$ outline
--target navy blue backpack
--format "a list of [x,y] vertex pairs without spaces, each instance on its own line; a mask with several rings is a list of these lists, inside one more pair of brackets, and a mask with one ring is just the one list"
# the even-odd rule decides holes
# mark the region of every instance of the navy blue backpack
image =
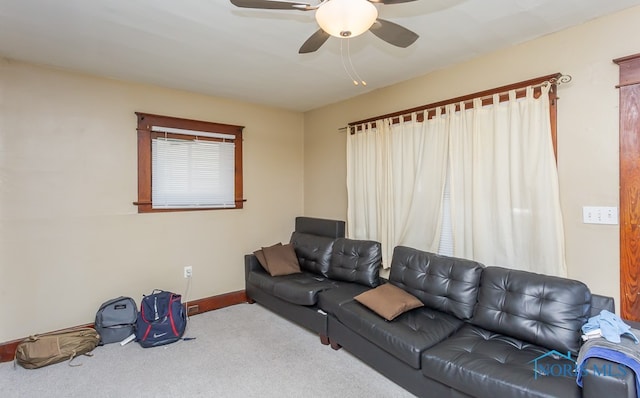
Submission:
[[156,289],[149,295],[143,296],[140,306],[140,309],[136,323],[136,339],[143,348],[153,347],[172,343],[180,339],[184,333],[187,321],[186,316],[181,300],[181,295]]

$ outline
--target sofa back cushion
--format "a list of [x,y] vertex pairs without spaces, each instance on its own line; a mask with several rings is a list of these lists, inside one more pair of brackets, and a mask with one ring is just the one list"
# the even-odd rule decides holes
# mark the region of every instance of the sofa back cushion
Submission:
[[381,267],[381,245],[379,242],[366,240],[356,240],[344,238],[335,239],[333,246],[329,269],[327,270],[327,276],[332,279],[358,283],[366,286],[375,287],[380,284],[379,271]]
[[397,286],[417,297],[427,306],[455,316],[460,319],[465,320],[471,318],[477,298],[480,279],[483,266],[477,262],[463,259],[443,256],[403,246],[399,246],[394,249],[389,279]]
[[295,231],[308,234],[324,236],[334,238],[341,238],[345,237],[345,222],[340,220],[324,219],[300,216],[295,218]]
[[331,254],[335,238],[298,232],[297,231],[292,233],[290,242],[293,246],[295,250],[301,270],[310,272],[327,277],[327,272],[330,265]]
[[586,285],[575,280],[498,267],[487,267],[482,274],[477,306],[471,322],[488,330],[513,337],[564,353],[568,351],[578,352],[580,344],[580,328],[586,321],[590,312],[591,294]]

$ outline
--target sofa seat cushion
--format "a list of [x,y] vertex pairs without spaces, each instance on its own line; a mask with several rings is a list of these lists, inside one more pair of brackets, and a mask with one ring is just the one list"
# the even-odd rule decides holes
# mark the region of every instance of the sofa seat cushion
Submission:
[[422,355],[422,372],[425,376],[475,397],[581,397],[581,391],[577,385],[573,371],[576,363],[564,357],[567,353],[563,354],[507,336],[495,333],[473,325],[467,324],[448,339],[424,351]]
[[372,288],[356,283],[334,281],[334,287],[330,289],[319,292],[317,304],[318,308],[330,314],[335,314],[339,309],[342,304],[353,301],[355,296],[371,289]]
[[283,300],[293,304],[309,306],[317,304],[318,298],[318,294],[323,291],[334,287],[333,282],[327,278],[308,272],[300,273],[274,277],[276,280],[272,290],[273,295]]
[[447,338],[463,325],[462,321],[450,315],[425,307],[414,309],[399,316],[392,321],[387,321],[372,311],[356,301],[350,301],[342,304],[334,315],[343,324],[361,336],[415,369],[420,369],[420,356],[423,351]]

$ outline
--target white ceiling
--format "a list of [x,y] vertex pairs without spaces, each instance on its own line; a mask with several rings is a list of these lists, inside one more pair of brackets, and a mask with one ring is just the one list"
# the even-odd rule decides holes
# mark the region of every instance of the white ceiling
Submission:
[[313,11],[259,10],[235,8],[228,0],[0,0],[0,56],[102,76],[169,87],[299,111],[306,111],[421,75],[446,66],[566,28],[639,4],[640,0],[425,0],[393,5],[378,5],[379,17],[402,25],[421,35],[418,41],[406,49],[392,47],[369,32],[349,40],[351,60],[356,71],[369,84],[365,87],[353,85],[343,67],[340,45],[342,39],[331,38],[315,53],[298,55],[298,49],[307,38],[318,29]]

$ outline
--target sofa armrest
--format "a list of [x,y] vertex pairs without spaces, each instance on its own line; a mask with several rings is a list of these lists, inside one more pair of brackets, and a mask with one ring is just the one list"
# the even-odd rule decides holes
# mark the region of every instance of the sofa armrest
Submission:
[[612,362],[605,359],[591,357],[587,359],[584,365],[582,380],[583,384],[582,398],[589,398],[614,397],[619,398],[637,398],[635,373],[627,366]]
[[613,297],[605,296],[596,294],[592,294],[591,299],[591,307],[590,316],[596,316],[600,314],[602,310],[606,310],[610,312],[615,313],[615,302]]
[[245,280],[246,280],[250,272],[262,269],[262,267],[259,262],[257,258],[254,254],[246,254],[244,259],[245,265]]

